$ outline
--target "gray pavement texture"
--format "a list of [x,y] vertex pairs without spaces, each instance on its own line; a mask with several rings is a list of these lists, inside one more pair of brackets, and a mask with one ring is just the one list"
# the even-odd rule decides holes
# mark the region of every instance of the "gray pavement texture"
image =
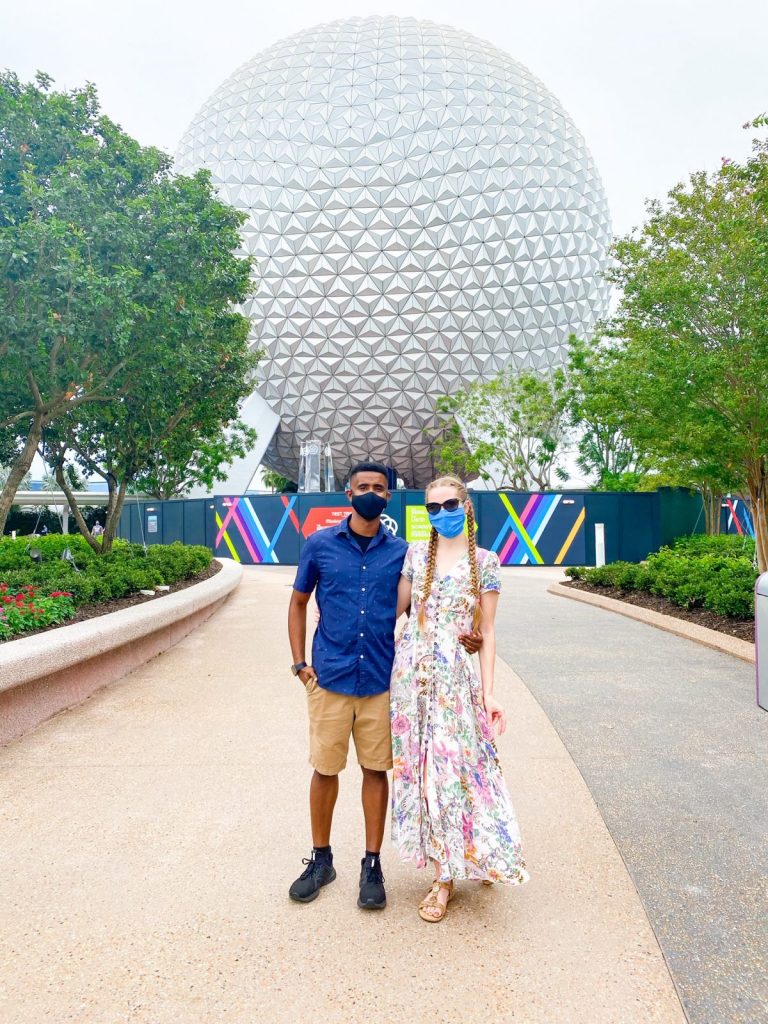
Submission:
[[768,714],[755,705],[754,668],[733,658],[612,613],[544,592],[554,574],[542,569],[508,569],[503,576],[505,599],[500,608],[499,652],[538,700],[582,773],[636,885],[674,979],[686,1013],[693,1024],[763,1024],[768,1018]]
[[[521,823],[531,883],[518,888],[462,883],[443,923],[422,923],[415,910],[428,885],[426,874],[400,862],[387,842],[382,857],[389,896],[387,910],[371,914],[355,907],[364,833],[359,798],[360,775],[352,757],[342,777],[333,838],[338,879],[307,906],[291,903],[286,892],[309,850],[307,734],[304,691],[288,672],[286,613],[293,571],[279,567],[247,568],[240,588],[212,617],[172,649],[0,751],[0,1021],[4,1024],[296,1024],[436,1024],[685,1024],[680,1002],[635,887],[578,770],[536,700],[503,661],[498,664],[497,692],[512,717],[498,748]],[[533,640],[542,646],[556,639],[545,616],[571,614],[563,599],[548,598]],[[522,594],[509,576],[501,604],[517,612]],[[506,617],[513,637],[521,633],[512,613]]]

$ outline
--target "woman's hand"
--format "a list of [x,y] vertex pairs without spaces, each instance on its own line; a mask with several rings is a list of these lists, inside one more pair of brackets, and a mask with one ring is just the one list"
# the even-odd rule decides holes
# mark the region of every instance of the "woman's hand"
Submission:
[[496,729],[498,735],[503,734],[506,728],[506,714],[502,705],[491,695],[484,695],[484,702],[485,710],[491,727]]

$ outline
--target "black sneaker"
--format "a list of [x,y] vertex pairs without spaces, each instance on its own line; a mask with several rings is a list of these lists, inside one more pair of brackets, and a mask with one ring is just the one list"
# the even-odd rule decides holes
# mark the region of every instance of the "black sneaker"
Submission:
[[301,902],[309,902],[315,899],[319,892],[320,888],[332,882],[336,877],[336,873],[331,861],[324,859],[316,860],[314,852],[309,859],[302,859],[302,863],[308,865],[299,878],[294,881],[289,890],[290,899]]
[[386,895],[384,885],[384,879],[379,858],[365,856],[361,862],[360,891],[358,901],[358,907],[365,909],[383,909],[386,905]]

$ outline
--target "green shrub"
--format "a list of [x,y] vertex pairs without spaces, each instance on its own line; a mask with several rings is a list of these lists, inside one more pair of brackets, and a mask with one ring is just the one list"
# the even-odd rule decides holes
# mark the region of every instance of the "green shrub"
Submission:
[[593,585],[618,588],[624,590],[632,590],[645,589],[648,583],[646,567],[635,563],[619,561],[602,566],[582,568],[578,570],[578,575],[574,573],[568,573],[573,579],[581,579]]
[[[599,567],[574,567],[566,571],[568,576],[597,586],[614,587],[627,591],[642,590],[663,597],[680,606],[689,609],[702,607],[725,616],[749,618],[754,612],[754,590],[757,574],[751,557],[744,555],[730,543],[718,543],[704,548],[704,553],[691,554],[687,541],[699,538],[686,538],[684,544],[662,549],[648,557],[644,564],[617,562]],[[743,546],[743,538],[708,538],[708,541],[739,541]]]
[[571,579],[577,580],[581,580],[585,578],[585,574],[589,571],[587,567],[571,566],[565,569],[565,575]]
[[676,538],[672,545],[672,549],[677,553],[694,556],[713,554],[729,557],[741,557],[754,558],[755,552],[755,541],[748,537],[724,534],[712,536],[703,533]]
[[[0,540],[0,582],[6,584],[8,594],[14,595],[31,584],[42,594],[61,591],[70,592],[73,606],[119,598],[163,584],[171,585],[197,575],[209,566],[213,556],[208,548],[178,544],[145,548],[141,545],[116,540],[112,552],[102,556],[96,555],[82,537],[57,535],[33,539],[25,538]],[[30,551],[38,551],[42,561],[36,562],[30,557]],[[74,563],[60,558],[68,548]]]

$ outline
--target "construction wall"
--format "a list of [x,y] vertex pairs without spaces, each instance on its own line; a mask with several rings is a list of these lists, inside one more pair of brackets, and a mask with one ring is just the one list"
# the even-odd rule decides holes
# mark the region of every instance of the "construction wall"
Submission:
[[[480,546],[497,552],[504,565],[594,565],[602,545],[607,563],[618,560],[638,561],[680,535],[703,531],[704,521],[701,498],[684,490],[667,488],[650,493],[574,492],[473,492]],[[202,544],[211,547],[215,554],[249,564],[296,564],[306,538],[316,531],[339,522],[351,511],[344,493],[221,496],[203,499],[135,503],[129,500],[121,521],[120,535],[134,542]],[[409,541],[427,539],[428,523],[421,491],[394,491],[384,515],[385,526]],[[723,532],[750,532],[749,513],[741,500],[729,499],[723,510]]]

